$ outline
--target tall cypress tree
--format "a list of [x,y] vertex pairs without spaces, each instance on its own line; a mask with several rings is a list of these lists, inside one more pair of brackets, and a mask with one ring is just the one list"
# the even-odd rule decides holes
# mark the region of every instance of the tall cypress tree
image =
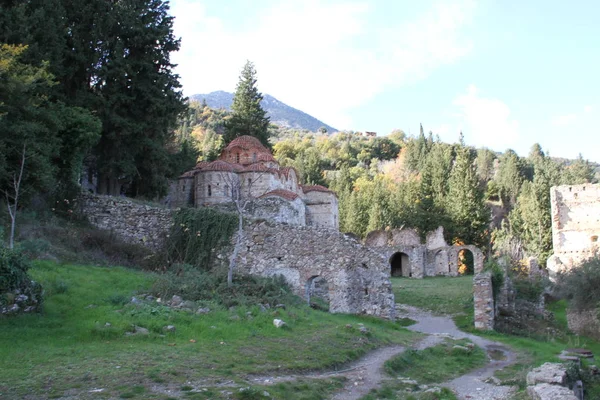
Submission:
[[241,73],[234,97],[232,107],[232,114],[225,126],[225,142],[228,143],[237,137],[244,135],[248,135],[253,136],[260,140],[262,144],[270,148],[268,140],[268,133],[269,119],[260,104],[263,98],[262,94],[258,90],[256,86],[256,72],[253,62],[247,61]]
[[488,244],[487,231],[490,218],[490,213],[484,202],[484,195],[479,186],[473,155],[468,147],[460,145],[456,149],[456,158],[449,179],[449,189],[446,209],[452,221],[451,232],[452,237],[461,240],[466,243],[474,244],[483,248]]

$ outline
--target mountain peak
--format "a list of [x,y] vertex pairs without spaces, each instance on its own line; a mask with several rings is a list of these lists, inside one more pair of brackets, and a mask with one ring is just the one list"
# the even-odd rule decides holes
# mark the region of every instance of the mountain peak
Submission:
[[[268,94],[263,94],[263,98],[261,105],[269,117],[271,122],[283,127],[299,129],[305,129],[315,132],[321,127],[325,127],[329,133],[335,132],[338,130],[313,117],[308,114],[290,106],[280,101],[274,97]],[[190,99],[200,101],[205,100],[208,106],[212,108],[222,108],[230,110],[233,99],[233,94],[228,92],[219,90],[206,94],[197,94],[190,96]]]

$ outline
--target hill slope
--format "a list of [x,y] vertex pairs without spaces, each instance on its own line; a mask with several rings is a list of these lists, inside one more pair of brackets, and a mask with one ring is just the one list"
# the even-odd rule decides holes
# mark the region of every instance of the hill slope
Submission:
[[[300,129],[306,129],[315,132],[321,127],[325,127],[329,133],[336,132],[336,129],[315,118],[280,101],[268,94],[265,94],[261,105],[268,115],[272,123],[285,127]],[[208,94],[198,94],[190,96],[191,99],[199,101],[206,100],[207,105],[212,108],[223,108],[229,110],[233,100],[233,94],[225,91],[216,91]]]

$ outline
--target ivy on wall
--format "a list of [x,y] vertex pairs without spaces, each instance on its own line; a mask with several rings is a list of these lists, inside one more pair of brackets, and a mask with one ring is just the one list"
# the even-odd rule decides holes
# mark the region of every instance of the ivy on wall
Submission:
[[174,213],[174,223],[167,240],[167,250],[170,263],[182,263],[189,264],[201,269],[207,270],[212,267],[216,252],[223,246],[228,244],[237,226],[237,216],[233,214],[223,213],[210,208],[184,208]]

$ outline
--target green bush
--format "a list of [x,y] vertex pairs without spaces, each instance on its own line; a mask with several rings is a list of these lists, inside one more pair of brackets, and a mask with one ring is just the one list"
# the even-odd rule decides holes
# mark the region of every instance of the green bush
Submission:
[[490,272],[491,274],[493,293],[494,298],[497,298],[497,295],[504,284],[504,278],[505,274],[504,269],[496,260],[491,259],[486,262],[484,267],[484,271]]
[[302,301],[292,294],[291,290],[282,276],[270,277],[262,277],[246,275],[236,275],[232,287],[227,286],[227,272],[224,268],[211,271],[204,271],[185,264],[174,265],[171,270],[159,276],[154,285],[152,291],[157,297],[168,298],[176,294],[187,300],[198,301],[208,301],[217,303],[227,307],[242,305],[263,304],[276,305],[280,303],[298,303]]
[[529,301],[535,303],[539,301],[542,294],[549,285],[551,283],[547,279],[539,277],[540,278],[531,279],[518,276],[514,278],[513,282],[516,292],[516,298]]
[[560,296],[568,299],[571,307],[580,310],[596,309],[600,304],[600,255],[596,256],[585,261],[578,266],[568,271],[557,274],[557,291]]
[[237,216],[232,214],[224,213],[205,207],[196,209],[187,208],[179,210],[174,216],[174,223],[169,235],[167,246],[167,251],[169,263],[183,263],[207,270],[211,268],[216,251],[224,245],[228,244],[237,226]]
[[8,248],[0,247],[0,292],[6,292],[29,285],[30,279],[27,272],[30,267],[30,263],[23,255],[20,251],[12,250]]

